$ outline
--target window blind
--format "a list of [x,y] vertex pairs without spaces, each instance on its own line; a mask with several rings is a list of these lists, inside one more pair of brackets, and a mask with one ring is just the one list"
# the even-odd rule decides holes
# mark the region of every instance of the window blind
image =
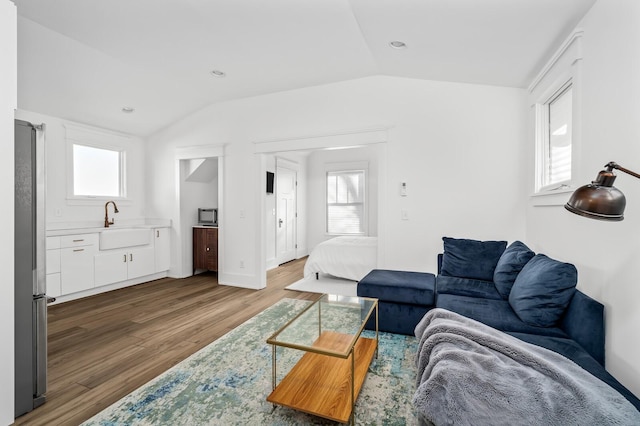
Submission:
[[365,230],[365,198],[364,196],[365,174],[364,170],[357,170],[353,171],[327,172],[327,232],[331,234],[364,234]]

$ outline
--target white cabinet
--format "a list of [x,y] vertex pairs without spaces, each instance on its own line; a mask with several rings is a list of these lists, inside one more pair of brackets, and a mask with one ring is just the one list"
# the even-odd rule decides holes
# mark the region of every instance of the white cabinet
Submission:
[[95,276],[95,285],[100,286],[126,280],[128,267],[127,262],[127,250],[113,250],[115,251],[101,252],[97,253],[94,258]]
[[[46,267],[47,295],[67,300],[139,283],[149,279],[165,276],[170,266],[170,228],[161,226],[146,230],[148,236],[153,236],[152,240],[147,239],[143,242],[127,240],[111,249],[100,249],[105,235],[98,231],[81,234],[51,236],[47,237]],[[115,233],[120,231],[106,230]]]
[[129,249],[128,256],[128,279],[131,279],[147,275],[153,274],[155,270],[155,264],[154,247],[152,246]]
[[57,297],[62,294],[61,285],[60,260],[60,237],[46,237],[46,294],[51,297]]
[[61,294],[68,294],[80,291],[90,289],[94,287],[94,265],[93,258],[97,252],[98,242],[98,234],[84,234],[82,235],[72,235],[60,237],[60,276]]
[[161,272],[169,270],[170,266],[170,228],[156,228],[154,231],[155,261],[155,272]]
[[101,251],[96,254],[94,259],[95,273],[95,285],[100,286],[123,281],[147,275],[153,274],[155,270],[155,264],[154,247],[150,245],[149,246],[128,248],[123,250],[115,250]]

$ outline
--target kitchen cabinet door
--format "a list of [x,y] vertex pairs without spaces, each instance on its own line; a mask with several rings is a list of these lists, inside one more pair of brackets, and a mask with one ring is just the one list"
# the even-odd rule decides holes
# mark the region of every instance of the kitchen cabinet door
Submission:
[[127,279],[128,262],[127,264],[128,256],[127,251],[121,250],[113,251],[101,252],[95,255],[95,285],[100,286],[122,281]]
[[128,279],[131,279],[147,275],[153,274],[155,270],[155,255],[154,246],[149,247],[135,248],[130,248],[128,251],[128,255],[127,259],[128,263]]
[[155,259],[155,272],[161,272],[169,270],[170,266],[170,228],[156,228],[154,231]]
[[76,247],[65,248],[60,250],[61,288],[63,294],[69,294],[84,290],[90,289],[94,287],[94,256],[96,249],[92,246]]

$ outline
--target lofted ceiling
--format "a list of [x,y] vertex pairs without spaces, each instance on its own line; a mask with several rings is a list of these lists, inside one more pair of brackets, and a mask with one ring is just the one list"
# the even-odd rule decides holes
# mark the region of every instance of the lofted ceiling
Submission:
[[[88,1],[84,0],[14,0],[18,9],[18,108],[142,136],[147,136],[212,103],[375,75],[383,75],[525,88],[561,41],[569,34],[596,0],[135,0]],[[406,43],[406,49],[394,49],[388,44],[395,40]],[[225,72],[222,78],[210,74],[213,69]],[[132,113],[122,112],[123,107],[136,108]]]

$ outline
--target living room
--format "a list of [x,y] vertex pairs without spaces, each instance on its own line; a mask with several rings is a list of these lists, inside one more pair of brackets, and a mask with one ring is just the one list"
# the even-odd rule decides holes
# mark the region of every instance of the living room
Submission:
[[[640,63],[640,8],[634,1],[595,1],[580,19],[557,35],[530,71],[529,79],[512,85],[456,82],[458,76],[424,79],[381,71],[371,75],[351,76],[343,80],[217,102],[142,137],[146,156],[144,215],[151,217],[172,217],[177,210],[174,175],[176,149],[197,146],[224,146],[224,231],[226,235],[224,264],[219,276],[221,283],[255,289],[264,288],[266,281],[263,206],[264,154],[295,149],[302,143],[307,148],[326,148],[354,144],[357,135],[375,135],[369,139],[358,139],[359,144],[375,144],[382,152],[379,178],[382,189],[378,207],[378,234],[380,241],[378,268],[436,272],[436,255],[442,251],[442,236],[479,239],[523,240],[534,250],[576,265],[579,273],[578,288],[606,306],[607,369],[636,394],[640,394],[640,346],[634,337],[640,321],[636,302],[640,293],[635,277],[640,272],[636,256],[640,244],[632,238],[640,216],[640,188],[632,178],[622,172],[616,184],[627,196],[626,219],[619,223],[591,221],[569,214],[563,207],[571,192],[564,189],[549,195],[535,195],[535,105],[539,101],[533,82],[572,34],[580,43],[579,59],[568,68],[581,70],[573,76],[580,93],[575,96],[574,147],[571,186],[575,188],[593,180],[606,163],[613,160],[636,171],[640,166],[633,162],[640,150],[633,141],[640,135],[635,120],[640,112]],[[4,423],[12,422],[12,404],[2,409]],[[400,182],[408,182],[407,197],[399,195]],[[13,187],[2,191],[12,199]],[[406,51],[389,51],[396,58]],[[43,113],[27,109],[18,114]],[[3,361],[13,357],[3,350]],[[2,371],[8,382],[11,371]],[[413,48],[408,39],[406,52]],[[6,308],[7,324],[12,322]],[[408,221],[400,216],[406,210]],[[1,338],[10,342],[8,333]],[[11,398],[2,396],[3,404]]]

